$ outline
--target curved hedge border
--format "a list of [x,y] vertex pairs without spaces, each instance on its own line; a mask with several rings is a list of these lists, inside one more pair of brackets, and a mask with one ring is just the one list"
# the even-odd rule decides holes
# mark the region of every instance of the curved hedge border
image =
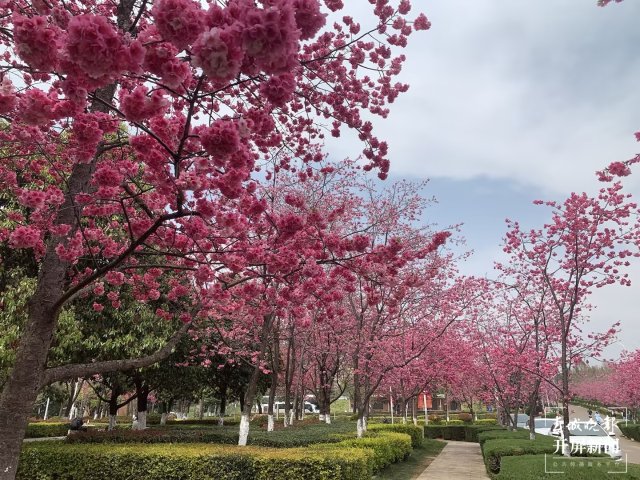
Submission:
[[412,424],[370,424],[366,427],[368,432],[394,432],[406,434],[411,437],[411,445],[414,449],[422,445],[424,437],[424,429],[420,426],[415,426]]
[[48,442],[25,446],[22,452],[18,474],[18,480],[40,480],[47,478],[106,480],[133,478],[143,478],[147,480],[193,480],[197,479],[236,480],[289,480],[293,479],[326,480],[332,479],[355,480],[368,480],[376,472],[391,464],[405,459],[412,451],[412,440],[408,434],[389,431],[370,432],[362,439],[346,439],[334,444],[317,444],[304,448],[293,448],[281,449],[204,444],[134,444],[100,444],[64,444]]

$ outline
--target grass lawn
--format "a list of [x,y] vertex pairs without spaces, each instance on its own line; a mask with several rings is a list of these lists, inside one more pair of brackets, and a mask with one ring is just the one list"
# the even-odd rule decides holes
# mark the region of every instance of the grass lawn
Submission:
[[375,480],[409,480],[417,478],[422,472],[427,467],[446,445],[446,442],[438,440],[424,439],[422,446],[414,449],[410,456],[403,462],[396,463],[391,465],[374,476]]
[[563,459],[551,455],[547,456],[545,472],[545,455],[524,455],[522,456],[507,456],[502,458],[500,473],[492,477],[497,480],[529,480],[552,479],[580,480],[631,479],[640,480],[640,466],[630,464],[626,467],[624,463],[614,461],[605,457],[594,457],[590,458],[578,457]]

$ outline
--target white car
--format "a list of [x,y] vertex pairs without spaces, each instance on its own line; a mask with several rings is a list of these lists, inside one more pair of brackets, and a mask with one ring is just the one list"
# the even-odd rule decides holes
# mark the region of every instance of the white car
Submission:
[[[622,454],[619,444],[619,439],[612,436],[601,426],[594,422],[572,421],[569,425],[570,442],[574,450],[577,448],[583,452],[592,453],[604,453],[616,459],[622,458]],[[551,435],[561,435],[562,429],[560,424],[560,428],[552,429]],[[554,432],[559,431],[559,433]]]
[[[561,419],[553,418],[534,418],[534,429],[535,433],[543,435],[552,435],[552,429],[557,428]],[[529,426],[529,422],[527,422],[527,427]]]

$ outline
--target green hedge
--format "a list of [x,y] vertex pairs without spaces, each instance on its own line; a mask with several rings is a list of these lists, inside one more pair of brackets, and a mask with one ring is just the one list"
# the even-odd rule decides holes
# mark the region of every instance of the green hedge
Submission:
[[367,432],[366,437],[344,440],[336,444],[318,445],[314,445],[309,448],[316,450],[332,450],[337,448],[341,449],[357,448],[373,450],[374,454],[371,467],[374,474],[389,465],[406,459],[410,454],[412,450],[412,443],[411,438],[408,434],[388,431],[381,431],[379,432]]
[[341,479],[346,480],[366,480],[371,478],[371,466],[374,462],[374,452],[367,448],[322,448],[272,449],[201,444],[181,445],[127,445],[63,445],[50,442],[43,442],[36,445],[28,445],[23,448],[17,479],[23,480],[66,479],[101,480],[126,479],[165,480],[288,480],[296,479],[315,480]]
[[482,432],[492,430],[499,430],[506,431],[504,428],[494,424],[475,424],[473,425],[428,425],[424,427],[424,436],[431,439],[440,438],[447,440],[454,440],[474,442],[478,442],[478,435]]
[[411,447],[416,448],[421,446],[424,438],[424,431],[423,427],[410,424],[371,424],[366,427],[369,432],[394,432],[406,434],[411,437]]
[[640,479],[640,466],[629,464],[627,468],[627,474],[621,473],[607,473],[609,472],[625,472],[625,462],[616,462],[606,458],[590,459],[585,458],[555,459],[547,457],[547,472],[560,471],[564,474],[554,473],[545,473],[545,455],[525,455],[523,456],[510,456],[502,458],[500,473],[493,477],[498,480],[532,480],[547,479],[578,480],[633,479]]
[[501,468],[501,461],[502,457],[511,456],[545,454],[553,454],[556,450],[556,443],[554,438],[538,435],[535,440],[510,438],[492,439],[486,440],[482,446],[482,452],[487,470],[494,474],[500,472]]
[[617,424],[618,427],[625,436],[636,441],[640,441],[640,424],[633,424],[629,423],[625,425],[623,422]]
[[69,423],[59,422],[38,422],[36,423],[29,423],[27,427],[25,437],[28,438],[36,438],[53,437],[66,436],[69,428]]
[[[487,440],[500,439],[529,440],[529,430],[519,429],[515,431],[510,431],[502,428],[500,429],[488,429],[477,434],[478,441],[482,447]],[[537,438],[539,435],[536,435]]]
[[[143,431],[123,430],[118,430],[110,432],[100,431],[79,432],[68,438],[66,442],[73,443],[213,443],[235,445],[238,441],[238,428],[234,426],[221,426],[213,425],[206,427],[195,425],[185,425],[177,428],[172,426],[147,429]],[[248,444],[267,447],[294,447],[305,446],[316,443],[335,443],[345,439],[345,435],[355,436],[355,424],[345,422],[331,425],[323,424],[316,424],[277,430],[270,432],[257,428],[250,429]]]

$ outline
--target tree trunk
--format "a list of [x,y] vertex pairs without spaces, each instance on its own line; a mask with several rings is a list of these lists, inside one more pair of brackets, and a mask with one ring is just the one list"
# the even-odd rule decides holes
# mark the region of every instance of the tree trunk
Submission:
[[272,432],[274,429],[274,405],[278,383],[279,357],[279,337],[276,326],[274,333],[271,360],[271,382],[268,403],[268,420],[267,431]]
[[112,431],[115,430],[118,407],[118,394],[113,392],[109,400],[109,418],[108,431]]
[[268,334],[269,334],[274,318],[274,314],[264,315],[262,328],[260,337],[261,345],[259,353],[256,359],[257,364],[255,366],[249,381],[245,395],[240,424],[238,445],[243,447],[247,445],[250,424],[249,424],[252,407],[256,395],[258,382],[261,372],[260,363],[263,359],[266,351]]
[[[75,196],[80,193],[87,192],[97,159],[96,155],[91,163],[76,163],[67,181],[67,189],[64,203],[60,207],[54,221],[54,225],[70,225],[71,229],[67,236],[52,235],[47,242],[46,251],[41,264],[36,289],[28,304],[28,318],[17,348],[15,361],[10,375],[3,388],[0,398],[0,480],[13,480],[16,476],[20,452],[27,425],[28,418],[41,386],[47,358],[62,306],[61,301],[67,281],[67,271],[70,265],[59,257],[55,250],[59,243],[66,243],[66,239],[73,237],[78,228],[78,207],[75,203]],[[130,0],[122,0],[118,6],[118,26],[122,29],[129,24],[134,2]],[[110,103],[116,91],[116,84],[111,84],[96,91],[96,95]],[[99,101],[90,106],[91,111],[108,111]]]
[[284,379],[285,381],[285,391],[284,395],[285,409],[285,413],[283,423],[285,428],[289,427],[294,422],[290,421],[293,417],[290,404],[291,400],[291,388],[292,386],[295,368],[295,355],[293,333],[294,325],[292,323],[287,344],[287,350]]
[[226,387],[223,389],[221,389],[220,397],[219,416],[218,425],[222,426],[223,424],[224,426],[224,417],[226,412],[227,396]]

